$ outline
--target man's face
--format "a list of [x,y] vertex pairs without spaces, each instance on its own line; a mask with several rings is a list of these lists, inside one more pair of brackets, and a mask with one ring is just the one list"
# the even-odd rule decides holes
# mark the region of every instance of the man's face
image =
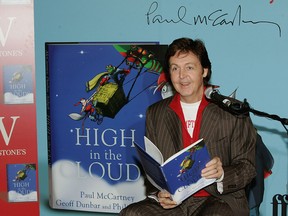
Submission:
[[188,103],[193,103],[201,100],[202,98],[204,87],[203,78],[207,76],[208,70],[207,68],[203,68],[197,56],[191,52],[187,53],[177,53],[169,59],[169,66],[170,64],[169,70],[170,74],[172,83],[175,89],[180,95],[181,101]]

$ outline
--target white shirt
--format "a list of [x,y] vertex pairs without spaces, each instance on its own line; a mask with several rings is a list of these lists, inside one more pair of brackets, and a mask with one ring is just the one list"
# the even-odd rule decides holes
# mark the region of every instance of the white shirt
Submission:
[[187,130],[192,138],[193,136],[193,130],[194,132],[196,118],[199,106],[201,101],[200,101],[193,103],[185,103],[181,101],[180,101],[183,112],[186,125]]

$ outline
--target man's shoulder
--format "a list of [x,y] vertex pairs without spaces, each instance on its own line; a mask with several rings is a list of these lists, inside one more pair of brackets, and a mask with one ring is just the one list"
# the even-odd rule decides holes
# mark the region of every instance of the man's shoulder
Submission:
[[226,118],[224,119],[230,118],[234,119],[241,118],[250,118],[249,113],[243,113],[241,114],[234,112],[228,108],[226,107],[220,106],[211,102],[210,102],[206,108],[205,110],[206,114],[208,113],[213,115],[220,116],[222,118]]
[[165,107],[169,106],[169,105],[173,99],[173,96],[166,98],[158,101],[149,106],[150,109],[153,109],[161,107]]

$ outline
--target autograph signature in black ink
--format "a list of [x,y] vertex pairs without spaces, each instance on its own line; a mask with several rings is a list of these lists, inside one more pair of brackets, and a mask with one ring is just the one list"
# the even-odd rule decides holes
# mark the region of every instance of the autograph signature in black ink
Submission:
[[273,25],[277,27],[279,34],[280,38],[282,31],[280,25],[274,22],[270,21],[263,21],[265,20],[260,21],[244,20],[242,17],[242,9],[241,5],[238,6],[234,16],[232,19],[229,19],[229,14],[222,11],[222,9],[215,10],[208,15],[203,16],[199,15],[192,17],[192,21],[188,21],[187,10],[186,6],[180,6],[177,11],[177,19],[172,19],[164,18],[161,14],[157,13],[157,10],[159,5],[157,1],[154,1],[150,6],[147,13],[145,14],[147,21],[148,25],[156,23],[163,24],[161,23],[174,24],[182,23],[184,24],[197,26],[195,25],[202,24],[207,26],[211,25],[212,27],[226,25],[236,26],[236,25],[240,26],[242,24],[264,24]]

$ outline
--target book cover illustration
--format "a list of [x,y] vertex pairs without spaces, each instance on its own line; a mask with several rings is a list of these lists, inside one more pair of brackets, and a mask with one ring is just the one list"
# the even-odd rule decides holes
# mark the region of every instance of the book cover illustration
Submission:
[[165,85],[163,85],[163,70],[162,63],[167,46],[156,44],[108,44],[86,43],[47,43],[46,48],[47,76],[48,149],[50,173],[50,204],[51,208],[103,212],[118,212],[127,205],[145,198],[145,191],[142,174],[135,159],[136,152],[133,142],[138,137],[143,137],[145,128],[145,114],[147,106],[161,99],[161,91]]
[[34,103],[33,83],[32,74],[32,65],[4,65],[3,68],[3,78],[4,104],[29,104]]
[[172,197],[178,204],[199,190],[215,182],[215,179],[206,179],[201,177],[201,170],[205,167],[206,163],[210,160],[210,156],[204,141],[203,138],[199,140],[182,150],[173,155],[165,161],[164,161],[161,153],[155,145],[146,137],[144,137],[145,143],[145,149],[136,143],[135,144],[137,148],[141,163],[147,175],[147,177],[155,187],[156,187],[160,190],[166,190],[171,193]]
[[7,164],[6,167],[7,171],[7,175],[8,197],[8,201],[11,202],[26,202],[37,201],[37,193],[36,172],[36,165],[34,164]]

